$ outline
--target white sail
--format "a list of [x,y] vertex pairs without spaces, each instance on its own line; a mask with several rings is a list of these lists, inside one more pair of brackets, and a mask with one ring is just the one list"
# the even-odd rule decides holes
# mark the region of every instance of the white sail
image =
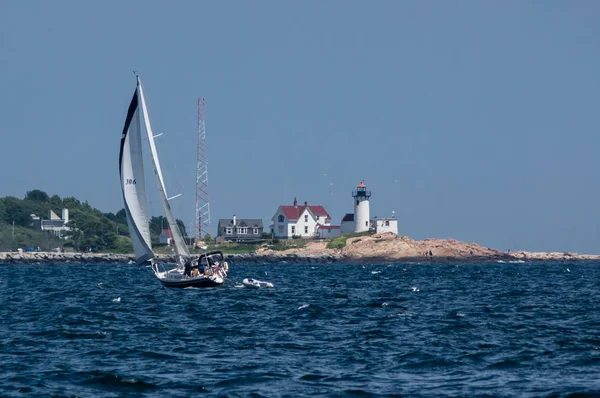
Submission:
[[190,257],[190,253],[180,231],[175,218],[172,213],[169,203],[162,173],[154,140],[154,137],[149,118],[142,86],[139,76],[138,79],[139,96],[141,104],[144,120],[147,136],[149,141],[151,156],[154,164],[158,187],[162,201],[165,215],[172,233],[176,252],[180,255],[186,257]]
[[150,232],[148,220],[142,153],[140,112],[138,104],[138,90],[137,87],[129,107],[122,135],[119,162],[119,168],[123,197],[130,235],[134,249],[137,263],[139,264],[154,257],[151,246]]

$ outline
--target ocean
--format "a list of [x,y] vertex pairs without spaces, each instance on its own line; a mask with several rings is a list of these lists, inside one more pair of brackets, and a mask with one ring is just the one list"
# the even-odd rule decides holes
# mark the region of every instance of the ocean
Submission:
[[274,282],[275,289],[244,289],[231,282],[217,289],[164,289],[148,268],[131,265],[0,265],[0,396],[159,397],[183,396],[274,397],[496,396],[600,396],[600,263],[549,264],[494,264],[436,265],[400,264],[363,265],[307,264],[231,265],[230,276],[234,281],[249,277]]

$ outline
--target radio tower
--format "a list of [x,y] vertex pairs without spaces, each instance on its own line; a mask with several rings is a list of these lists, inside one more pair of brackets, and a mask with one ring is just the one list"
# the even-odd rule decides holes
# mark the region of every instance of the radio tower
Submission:
[[203,239],[203,237],[210,233],[210,209],[208,183],[208,166],[204,111],[204,99],[198,99],[198,135],[197,158],[196,189],[196,205],[195,216],[196,222],[195,235],[196,241]]

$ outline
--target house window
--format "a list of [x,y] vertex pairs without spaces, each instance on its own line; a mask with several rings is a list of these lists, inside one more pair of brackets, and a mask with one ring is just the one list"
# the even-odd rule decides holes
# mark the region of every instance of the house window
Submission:
[[226,228],[226,233],[227,235],[231,235],[232,233],[232,228]]
[[293,226],[292,225],[291,230],[292,235],[295,234],[295,226]]
[[279,234],[283,234],[283,230],[284,230],[283,226],[279,226],[278,229]]
[[308,222],[308,215],[305,215],[304,218],[305,222]]
[[386,220],[385,222],[385,226],[389,226],[390,224],[389,225],[389,220]]
[[365,226],[369,227],[368,226],[368,221],[365,221]]
[[253,234],[257,235],[258,233],[258,228],[253,228]]
[[304,229],[304,233],[308,233],[308,226],[305,226]]
[[237,234],[247,234],[248,232],[247,233],[248,228],[246,227],[238,227],[237,230]]
[[316,218],[317,222],[318,220],[319,222],[320,216],[317,215]]
[[279,215],[278,218],[278,222],[282,223],[283,221],[284,223],[284,217],[283,215]]

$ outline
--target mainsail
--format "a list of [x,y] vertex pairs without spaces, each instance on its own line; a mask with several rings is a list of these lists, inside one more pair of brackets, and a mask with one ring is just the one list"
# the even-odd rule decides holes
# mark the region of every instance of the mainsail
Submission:
[[138,104],[138,90],[137,86],[129,107],[121,139],[119,162],[119,171],[129,230],[136,257],[136,262],[139,264],[154,257],[151,246],[150,231],[147,216],[147,207],[142,153],[140,112]]
[[151,157],[154,164],[158,187],[162,200],[164,212],[173,236],[176,252],[181,256],[186,257],[190,257],[190,253],[180,231],[175,218],[173,215],[169,204],[163,177],[154,140],[154,137],[148,115],[145,99],[141,82],[138,76],[137,80],[140,98],[146,131],[150,147]]

